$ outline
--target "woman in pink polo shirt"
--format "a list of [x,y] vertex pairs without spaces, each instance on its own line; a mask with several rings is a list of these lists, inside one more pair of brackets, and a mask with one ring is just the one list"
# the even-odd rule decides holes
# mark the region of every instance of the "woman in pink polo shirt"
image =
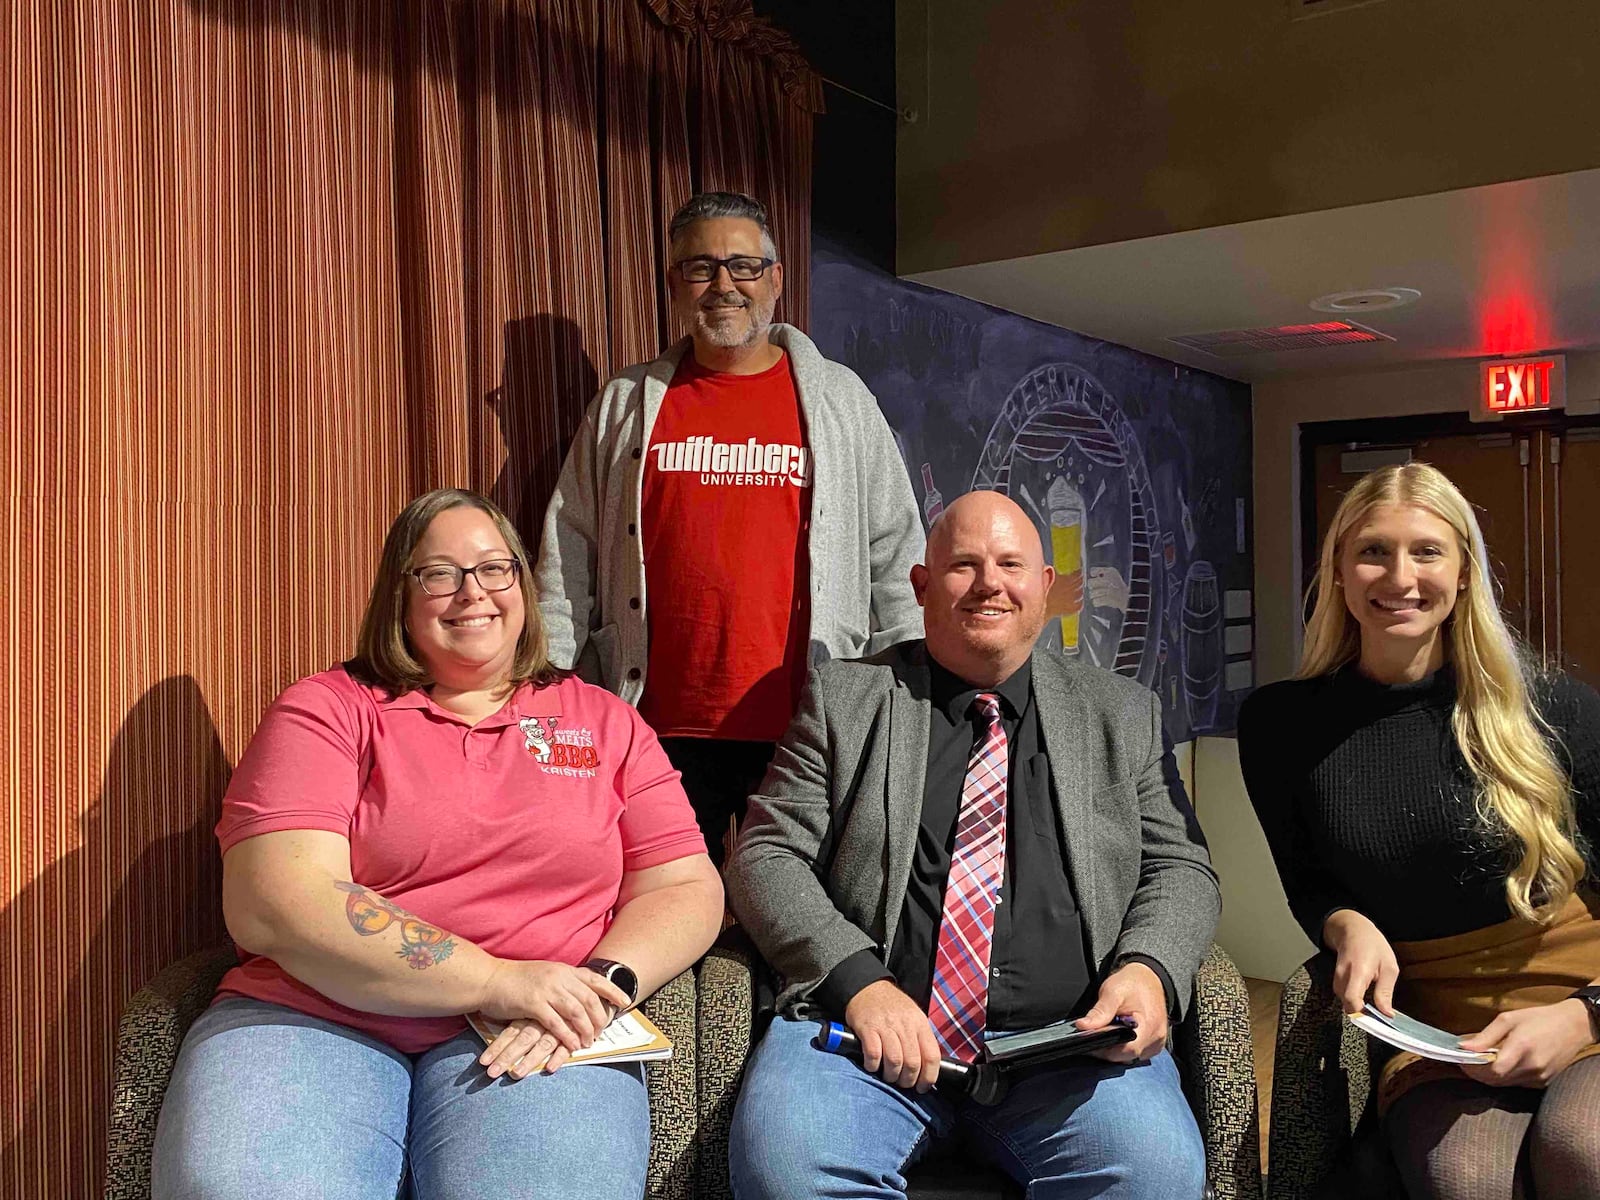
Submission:
[[[561,1066],[611,1018],[686,968],[710,947],[723,911],[722,890],[675,772],[648,727],[620,700],[549,665],[523,544],[499,509],[473,493],[444,489],[413,500],[390,528],[353,661],[293,684],[270,709],[232,779],[220,824],[226,921],[242,956],[184,1042],[161,1116],[152,1172],[155,1197],[394,1197],[408,1177],[413,1197],[639,1197],[644,1189],[650,1125],[641,1066]],[[463,1021],[473,1011],[512,1022],[487,1050]]]

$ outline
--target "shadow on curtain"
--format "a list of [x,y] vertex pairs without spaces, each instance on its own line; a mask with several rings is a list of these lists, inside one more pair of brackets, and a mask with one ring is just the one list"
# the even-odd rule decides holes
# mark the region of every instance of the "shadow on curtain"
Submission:
[[0,242],[0,371],[9,389],[0,481],[12,519],[6,578],[51,569],[50,588],[4,588],[0,757],[6,764],[5,852],[0,869],[0,1200],[97,1196],[101,1186],[110,1064],[121,1003],[159,967],[220,935],[213,823],[226,776],[270,699],[292,680],[348,656],[387,523],[417,491],[447,485],[491,489],[527,533],[536,528],[567,443],[599,381],[671,340],[662,269],[666,216],[698,187],[741,188],[768,202],[786,267],[785,318],[806,324],[812,120],[821,90],[786,38],[752,18],[748,0],[196,0],[92,6],[18,0],[0,32],[9,85],[0,104],[11,154],[0,176],[0,210],[12,235]]
[[[86,998],[112,999],[118,1008],[140,981],[164,966],[163,943],[209,944],[222,937],[220,864],[212,834],[231,769],[198,686],[191,677],[183,676],[161,680],[134,704],[110,746],[101,789],[78,824],[79,845],[38,874],[0,914],[0,944],[46,969],[28,980],[29,995],[13,1014],[26,1017],[27,1049],[17,1066],[24,1102],[20,1126],[5,1130],[5,1160],[17,1195],[87,1195],[89,1180],[75,1177],[78,1136],[88,1136],[85,1127],[62,1125],[63,1099],[78,1097],[109,1080],[115,1026],[104,1028],[98,1015],[84,1010]],[[130,864],[123,853],[134,844],[140,852]]]

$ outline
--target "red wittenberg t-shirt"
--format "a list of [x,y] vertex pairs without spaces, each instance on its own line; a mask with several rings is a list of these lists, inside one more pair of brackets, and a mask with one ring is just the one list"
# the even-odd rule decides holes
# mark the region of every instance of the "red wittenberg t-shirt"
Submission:
[[715,373],[698,366],[690,352],[679,367],[654,425],[643,477],[642,509],[649,637],[648,671],[639,711],[658,734],[772,741],[782,736],[797,702],[808,660],[809,603],[805,533],[808,524],[812,473],[788,357],[756,376]]

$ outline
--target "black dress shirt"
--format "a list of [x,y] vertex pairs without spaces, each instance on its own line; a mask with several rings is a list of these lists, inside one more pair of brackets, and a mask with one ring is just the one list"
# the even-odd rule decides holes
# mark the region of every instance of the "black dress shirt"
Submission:
[[932,711],[930,715],[927,772],[918,838],[894,944],[887,964],[869,949],[844,959],[819,986],[815,997],[831,1015],[840,1016],[854,994],[878,979],[891,978],[925,1009],[928,1004],[963,783],[982,721],[972,702],[980,690],[998,693],[1007,741],[1008,767],[1005,873],[994,917],[987,1027],[992,1030],[1023,1030],[1082,1013],[1094,1002],[1095,971],[1087,953],[1087,938],[1066,869],[1063,843],[1031,685],[1031,663],[1025,665],[997,687],[979,690],[930,659]]

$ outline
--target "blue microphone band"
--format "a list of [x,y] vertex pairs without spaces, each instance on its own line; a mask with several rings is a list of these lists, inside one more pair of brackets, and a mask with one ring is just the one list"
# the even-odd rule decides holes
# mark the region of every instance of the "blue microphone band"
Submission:
[[[990,1077],[993,1073],[979,1066],[948,1058],[941,1058],[937,1082],[965,1092],[984,1103],[995,1102],[987,1098],[994,1082]],[[861,1044],[855,1035],[842,1023],[824,1020],[811,1042],[815,1048],[849,1058],[859,1063],[863,1055]]]

